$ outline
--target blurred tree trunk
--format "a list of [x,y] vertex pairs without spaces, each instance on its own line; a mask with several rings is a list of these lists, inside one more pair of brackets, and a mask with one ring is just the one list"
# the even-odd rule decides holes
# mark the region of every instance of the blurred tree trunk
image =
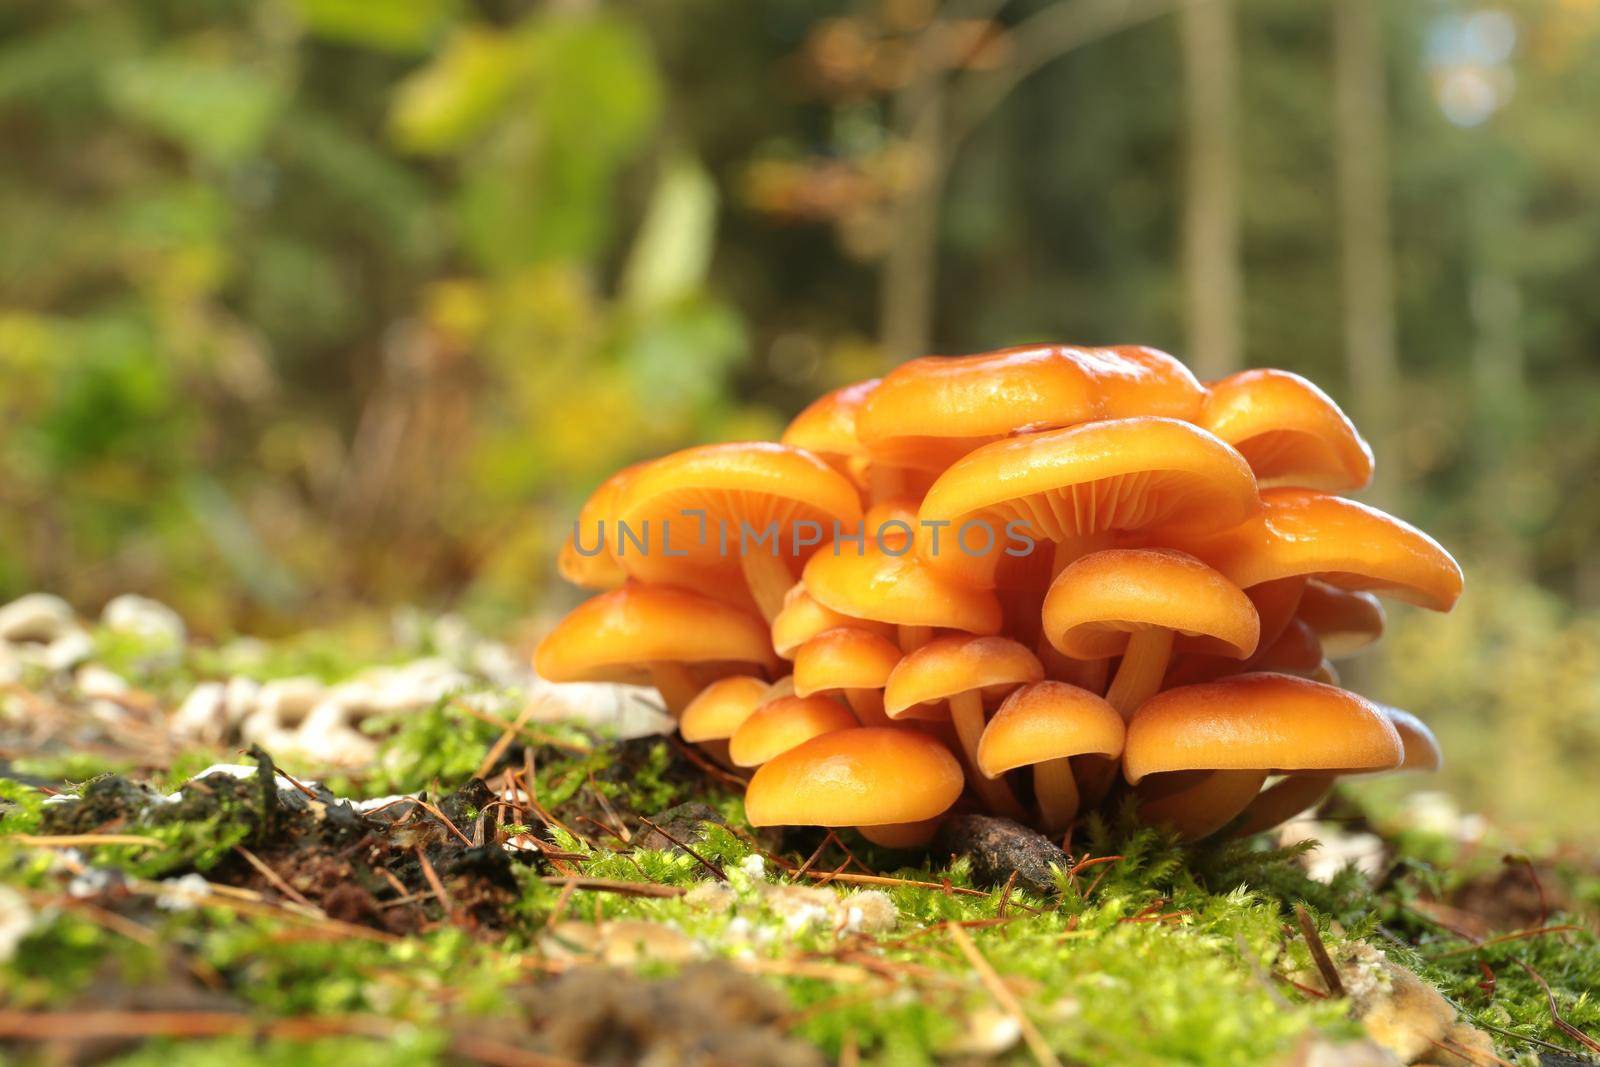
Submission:
[[1386,85],[1378,0],[1334,0],[1334,63],[1337,179],[1342,277],[1344,346],[1349,379],[1354,395],[1354,414],[1378,456],[1372,499],[1391,507],[1401,479],[1395,467],[1400,463],[1394,429],[1401,399],[1396,339],[1386,134]]
[[1242,366],[1242,282],[1239,245],[1239,197],[1236,142],[1236,97],[1237,53],[1232,0],[1192,0],[1181,8],[1179,20],[1183,59],[1188,140],[1188,170],[1184,204],[1183,245],[1188,334],[1188,362],[1202,379],[1221,377]]
[[[880,283],[880,332],[884,359],[888,365],[928,353],[937,275],[940,204],[946,171],[944,136],[945,89],[942,72],[932,62],[919,62],[908,83],[894,98],[894,124],[899,130],[905,155],[905,185],[893,203],[890,222],[891,231]],[[924,33],[933,34],[941,31],[937,22]]]

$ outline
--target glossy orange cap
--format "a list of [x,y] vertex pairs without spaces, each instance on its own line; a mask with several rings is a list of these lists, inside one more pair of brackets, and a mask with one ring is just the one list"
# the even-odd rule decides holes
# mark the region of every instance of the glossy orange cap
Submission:
[[685,741],[696,743],[728,739],[765,699],[770,684],[753,676],[733,676],[713,682],[698,694],[686,707],[679,721],[679,733]]
[[1129,721],[1123,757],[1125,778],[1134,785],[1149,774],[1190,770],[1327,771],[1340,773],[1396,768],[1404,757],[1401,739],[1387,717],[1374,704],[1346,690],[1280,674],[1254,673],[1163,691],[1140,706]]
[[1460,567],[1447,551],[1424,532],[1373,507],[1343,498],[1297,489],[1275,489],[1262,493],[1262,511],[1236,527],[1215,535],[1177,539],[1178,546],[1211,564],[1243,588],[1294,575],[1312,575],[1337,588],[1386,594],[1433,610],[1448,611],[1460,595],[1463,581]]
[[865,629],[845,627],[825,631],[804,644],[796,652],[794,662],[794,681],[796,695],[804,697],[823,692],[854,689],[882,689],[901,657],[900,647],[885,637]]
[[761,765],[779,754],[815,737],[836,731],[856,728],[858,721],[849,709],[832,698],[789,696],[779,698],[759,706],[738,728],[729,739],[729,757],[734,764],[744,767]]
[[941,815],[955,803],[965,784],[960,763],[938,740],[914,730],[891,728],[860,728],[821,735],[768,761],[753,776],[745,797],[746,814],[752,825],[872,826],[923,822]]
[[978,749],[978,763],[982,772],[991,779],[1013,769],[1064,757],[1093,754],[1115,757],[1122,753],[1126,729],[1121,715],[1104,699],[1084,689],[1057,681],[1043,681],[1020,688],[1004,701],[984,730]]
[[891,718],[920,717],[910,713],[919,706],[945,700],[958,694],[978,690],[987,695],[998,695],[1019,685],[1041,681],[1044,676],[1043,667],[1034,653],[1017,642],[1003,637],[948,636],[935,639],[905,656],[888,677],[884,696],[885,711]]
[[631,583],[591,599],[575,608],[539,643],[533,662],[538,675],[550,681],[638,681],[648,663],[736,663],[768,668],[778,663],[769,645],[766,628],[760,619],[721,602],[678,588]]
[[1281,370],[1261,369],[1238,372],[1210,385],[1197,423],[1235,447],[1248,460],[1262,487],[1289,486],[1334,491],[1359,489],[1370,482],[1374,468],[1371,449],[1352,423],[1326,393],[1302,376]]
[[879,549],[869,535],[864,552],[859,552],[853,544],[824,549],[812,556],[805,569],[803,580],[807,592],[824,606],[840,613],[901,626],[926,626],[961,630],[979,634],[994,634],[1001,628],[1001,608],[993,593],[969,587],[948,579],[922,563],[912,551],[895,557]]
[[1190,419],[1198,413],[1204,390],[1183,365],[1165,353],[1138,346],[1099,349],[1049,345],[1010,349],[963,357],[926,357],[906,362],[887,375],[858,412],[857,433],[873,457],[893,465],[939,471],[974,448],[1019,431],[1061,427],[1091,420],[1148,414]]
[[1132,631],[1146,629],[1167,629],[1183,635],[1213,637],[1230,654],[1241,659],[1254,652],[1260,630],[1256,609],[1244,592],[1218,572],[1184,553],[1161,549],[1114,549],[1092,553],[1069,564],[1055,579],[1045,599],[1042,614],[1045,635],[1061,653],[1077,659],[1101,659],[1122,654]]

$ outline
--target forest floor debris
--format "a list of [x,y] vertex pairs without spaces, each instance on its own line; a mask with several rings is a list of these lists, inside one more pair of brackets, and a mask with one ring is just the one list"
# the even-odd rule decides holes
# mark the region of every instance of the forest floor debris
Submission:
[[[887,853],[848,833],[751,831],[734,787],[668,738],[606,736],[607,722],[633,734],[650,709],[631,694],[581,693],[571,718],[508,651],[451,625],[452,646],[408,640],[365,662],[341,660],[336,645],[250,646],[247,658],[195,644],[154,605],[130,602],[91,627],[45,600],[0,609],[0,639],[27,645],[0,701],[0,1053],[15,1063],[490,1064],[507,1065],[925,1063],[1582,1063],[1600,1029],[1600,868],[1580,853],[1523,854],[1485,825],[1466,840],[1341,802],[1297,844],[1182,848],[1127,818],[1088,821],[1061,846],[997,819],[955,819],[930,855]],[[313,678],[321,701],[352,679],[438,678],[448,669],[456,682],[346,723],[371,749],[356,765],[246,742],[228,700],[253,708],[286,679]],[[1306,865],[1316,837],[1370,836],[1361,864]],[[40,651],[76,632],[92,650],[69,666],[51,665]],[[187,733],[193,695],[205,686],[215,732]]]

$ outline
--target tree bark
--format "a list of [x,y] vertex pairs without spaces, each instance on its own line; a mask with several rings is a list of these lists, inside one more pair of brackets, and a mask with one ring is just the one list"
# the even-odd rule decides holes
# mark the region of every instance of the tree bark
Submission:
[[1181,8],[1179,20],[1184,68],[1188,146],[1188,173],[1184,201],[1183,243],[1188,335],[1188,360],[1202,379],[1221,377],[1242,366],[1242,278],[1240,255],[1236,127],[1237,52],[1232,0],[1191,0]]

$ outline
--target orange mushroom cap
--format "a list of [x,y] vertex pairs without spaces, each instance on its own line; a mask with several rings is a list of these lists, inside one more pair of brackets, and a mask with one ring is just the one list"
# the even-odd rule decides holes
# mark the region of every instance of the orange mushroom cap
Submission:
[[[1000,440],[973,451],[946,470],[930,489],[918,514],[923,524],[948,523],[943,549],[935,550],[930,538],[918,540],[918,551],[933,564],[969,584],[992,588],[999,558],[1016,549],[1004,529],[1016,522],[1036,540],[1068,542],[1137,531],[1212,531],[1238,525],[1258,508],[1255,479],[1243,457],[1215,436],[1190,424],[1167,418],[1139,417],[1091,423]],[[993,533],[987,553],[983,536],[969,535],[964,552],[960,535],[970,522],[986,525]]]
[[729,740],[729,757],[737,766],[748,767],[761,765],[779,754],[815,737],[836,731],[857,728],[859,722],[847,707],[831,698],[818,696],[785,696],[759,706],[739,727]]
[[1097,419],[1149,414],[1189,419],[1198,414],[1203,389],[1183,365],[1165,353],[1137,346],[1093,349],[1040,345],[962,357],[926,357],[905,362],[885,377],[857,413],[857,433],[874,459],[906,467],[939,471],[972,449],[1020,430],[1054,428]]
[[1273,489],[1261,494],[1262,510],[1246,521],[1221,533],[1176,539],[1178,546],[1211,564],[1243,588],[1294,575],[1314,575],[1327,584],[1346,590],[1364,590],[1401,599],[1433,610],[1448,611],[1461,594],[1463,578],[1459,565],[1435,540],[1416,528],[1368,505],[1338,497],[1297,489]]
[[853,689],[882,689],[902,656],[899,646],[878,633],[863,629],[843,627],[822,632],[797,649],[794,660],[794,680],[796,696],[805,697],[822,692]]
[[634,464],[614,473],[600,484],[580,508],[573,535],[569,536],[560,550],[557,563],[558,571],[567,581],[582,588],[609,589],[621,586],[628,576],[612,552],[617,540],[617,518],[616,505],[621,487],[643,464]]
[[851,474],[852,461],[866,454],[857,434],[856,423],[858,411],[879,383],[878,378],[839,387],[827,393],[806,407],[790,422],[780,438],[781,443],[811,451],[847,476]]
[[806,565],[803,578],[806,590],[823,606],[844,614],[902,626],[925,626],[960,630],[980,634],[993,634],[999,631],[1002,619],[999,603],[991,592],[971,588],[941,576],[910,551],[898,556],[885,553],[868,534],[865,551],[858,552],[855,545],[836,546],[816,553]]
[[1380,704],[1378,708],[1388,719],[1397,731],[1404,749],[1403,761],[1396,770],[1436,772],[1443,766],[1442,750],[1433,732],[1423,721],[1413,714],[1398,708]]
[[[836,522],[852,530],[861,518],[859,492],[853,484],[817,456],[798,448],[769,442],[715,444],[690,448],[649,463],[624,482],[616,505],[621,523],[650,537],[649,551],[635,551],[625,544],[617,559],[630,574],[646,580],[671,583],[687,569],[697,568],[723,574],[737,585],[742,551],[769,553],[785,560],[802,559],[813,547],[799,545],[802,529],[806,537],[818,532],[821,545],[831,540]],[[770,526],[776,539],[755,543]],[[741,540],[742,524],[748,524],[749,537]],[[699,515],[684,512],[704,511],[704,523]]]
[[1385,612],[1377,598],[1371,593],[1341,589],[1313,580],[1308,583],[1296,611],[1298,617],[1310,626],[1319,636],[1325,655],[1332,659],[1345,658],[1370,646],[1382,636],[1385,626]]
[[1066,757],[1093,754],[1115,757],[1122,754],[1126,728],[1121,715],[1105,699],[1078,687],[1058,681],[1042,681],[1019,688],[1004,701],[985,729],[978,750],[978,766],[990,779],[1014,769]]
[[976,690],[987,696],[997,695],[1019,685],[1041,681],[1044,676],[1043,667],[1034,653],[1017,642],[1003,637],[946,636],[936,639],[906,655],[888,676],[884,700],[886,713],[892,718],[919,718],[915,709],[964,693]]
[[921,822],[940,816],[953,805],[963,791],[964,777],[960,763],[939,741],[918,731],[892,728],[860,728],[824,734],[777,756],[762,765],[748,785],[745,800],[746,814],[752,825],[877,826]]
[[679,721],[679,732],[684,740],[694,743],[729,739],[765,699],[770,684],[753,676],[733,676],[718,680],[708,686],[687,705]]
[[1243,591],[1218,572],[1185,553],[1160,549],[1112,549],[1085,555],[1067,566],[1052,584],[1043,605],[1043,627],[1050,642],[1065,655],[1079,659],[1102,659],[1123,653],[1131,631],[1157,628],[1191,636],[1203,635],[1217,640],[1231,655],[1242,659],[1254,652],[1259,633],[1259,621],[1255,607]]
[[863,629],[886,637],[895,632],[891,624],[856,618],[827,608],[808,593],[802,583],[797,582],[786,595],[783,608],[774,619],[771,626],[773,647],[780,657],[792,658],[799,647],[825,631],[838,628]]
[[1197,423],[1233,446],[1248,460],[1262,487],[1291,486],[1331,491],[1360,489],[1371,480],[1374,462],[1370,447],[1335,402],[1315,384],[1296,374],[1272,368],[1238,372],[1210,385]]
[[1125,778],[1135,785],[1148,774],[1198,770],[1299,771],[1313,770],[1346,773],[1359,770],[1392,769],[1401,763],[1404,748],[1396,729],[1376,705],[1348,691],[1302,679],[1272,673],[1255,673],[1166,690],[1140,705],[1129,722],[1123,757]]
[[575,608],[539,643],[533,662],[538,675],[553,682],[590,681],[649,682],[644,666],[653,662],[693,664],[738,664],[769,668],[777,664],[768,641],[766,628],[760,619],[716,600],[673,587],[631,583],[593,598]]

